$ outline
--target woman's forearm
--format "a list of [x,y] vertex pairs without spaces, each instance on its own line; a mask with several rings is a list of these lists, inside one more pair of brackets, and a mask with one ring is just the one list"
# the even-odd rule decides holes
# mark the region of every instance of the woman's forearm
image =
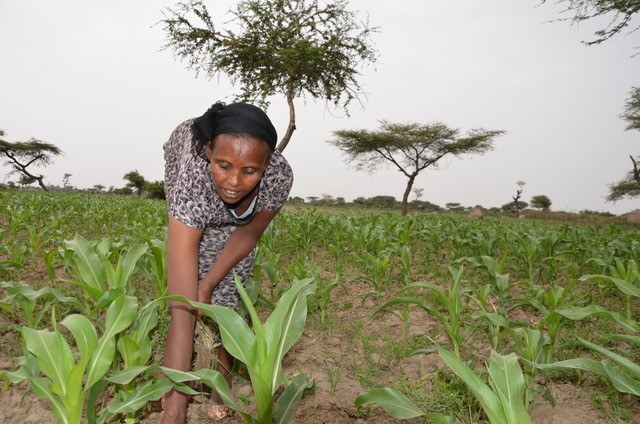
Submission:
[[277,215],[278,211],[271,211],[262,209],[256,214],[249,224],[235,229],[220,254],[220,255],[206,275],[204,279],[200,282],[199,295],[201,302],[208,302],[214,289],[231,270],[255,248],[262,234],[272,220]]
[[[198,246],[201,233],[170,217],[168,232],[167,278],[168,282],[168,294],[182,296],[192,300],[198,300]],[[167,337],[164,364],[168,367],[181,370],[186,370],[190,368],[193,344],[193,336],[195,321],[195,314],[193,308],[180,301],[169,301],[170,322]]]
[[200,284],[200,291],[208,302],[210,298],[211,294],[215,288],[230,271],[256,247],[259,238],[246,233],[241,228],[237,228],[232,234],[215,262]]

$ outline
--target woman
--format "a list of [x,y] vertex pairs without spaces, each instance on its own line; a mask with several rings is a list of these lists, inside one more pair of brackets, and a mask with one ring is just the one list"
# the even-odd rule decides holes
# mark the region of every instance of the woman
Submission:
[[[178,126],[164,146],[165,156],[165,189],[167,196],[169,216],[168,229],[168,295],[181,295],[200,302],[238,308],[240,300],[233,277],[236,272],[243,282],[252,270],[254,250],[261,235],[288,198],[293,179],[291,168],[282,155],[275,149],[277,133],[267,115],[258,107],[244,103],[224,104],[218,101],[201,117],[187,121]],[[192,307],[180,302],[169,302],[170,320],[165,351],[164,366],[185,371],[190,369],[191,365],[196,314]],[[188,396],[174,390],[163,398],[164,412],[162,424],[185,422]],[[233,359],[221,345],[218,350],[218,369],[230,385]],[[229,412],[215,391],[206,413],[214,420],[222,419]]]

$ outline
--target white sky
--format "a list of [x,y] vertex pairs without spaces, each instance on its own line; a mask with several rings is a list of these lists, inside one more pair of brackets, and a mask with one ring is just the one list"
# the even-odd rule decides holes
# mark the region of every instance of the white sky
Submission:
[[[547,22],[560,17],[560,7],[552,2],[539,7],[539,0],[429,0],[352,0],[350,8],[368,13],[371,23],[381,29],[373,38],[380,55],[376,68],[364,69],[360,80],[368,95],[363,107],[353,104],[350,117],[325,109],[323,102],[297,100],[298,128],[284,153],[295,170],[294,197],[320,196],[324,193],[351,200],[359,196],[391,195],[400,200],[406,184],[405,176],[390,168],[371,174],[350,170],[339,151],[326,142],[337,129],[377,129],[378,120],[427,123],[441,121],[464,132],[475,127],[507,130],[508,134],[497,139],[494,150],[484,155],[446,161],[440,169],[425,171],[413,186],[425,189],[421,198],[443,206],[449,202],[490,207],[510,202],[520,180],[525,182],[523,200],[542,193],[551,199],[553,210],[578,211],[586,209],[620,214],[640,207],[640,199],[606,203],[607,185],[622,179],[631,166],[630,154],[638,155],[639,132],[624,131],[625,123],[620,117],[631,87],[640,85],[640,56],[630,58],[640,41],[640,32],[618,36],[599,46],[587,47],[580,43],[606,24],[607,20],[575,27],[566,22]],[[213,80],[197,77],[167,51],[160,51],[165,36],[159,22],[163,6],[172,6],[175,1],[159,0],[0,0],[0,127],[6,131],[6,141],[25,141],[33,137],[55,144],[66,153],[46,169],[36,170],[46,175],[45,183],[61,185],[64,173],[72,173],[71,184],[83,188],[97,185],[123,187],[123,174],[136,169],[149,180],[163,179],[162,145],[181,120],[200,115],[218,99],[230,101],[235,92],[225,79]],[[275,96],[268,112],[282,136],[288,120],[285,100]],[[215,22],[225,22],[225,13],[234,2],[227,0],[207,1]]]

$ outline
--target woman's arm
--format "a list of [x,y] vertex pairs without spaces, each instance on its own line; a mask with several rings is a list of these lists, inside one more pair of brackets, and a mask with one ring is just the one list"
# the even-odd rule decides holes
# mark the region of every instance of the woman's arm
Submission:
[[[168,261],[167,265],[168,295],[180,295],[192,300],[198,300],[198,249],[202,233],[170,216],[168,226]],[[165,366],[176,369],[186,371],[190,369],[193,344],[193,335],[195,323],[195,311],[188,305],[178,301],[169,301],[169,310],[171,318],[167,339],[164,362]]]
[[200,283],[199,290],[199,301],[203,303],[210,303],[213,290],[226,275],[243,259],[255,248],[261,235],[279,211],[273,211],[261,209],[247,225],[241,226],[234,230],[219,256],[205,277]]

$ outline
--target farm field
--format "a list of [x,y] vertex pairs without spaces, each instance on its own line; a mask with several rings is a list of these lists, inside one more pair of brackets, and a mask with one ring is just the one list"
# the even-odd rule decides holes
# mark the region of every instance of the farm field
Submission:
[[[420,411],[453,415],[458,423],[488,423],[491,415],[465,382],[494,378],[492,385],[477,390],[495,393],[508,381],[519,387],[516,398],[502,404],[530,417],[532,423],[607,423],[640,422],[640,273],[640,229],[615,223],[591,225],[490,217],[480,220],[449,214],[411,214],[405,217],[389,212],[326,210],[286,207],[262,237],[257,253],[253,281],[262,286],[256,308],[262,321],[296,281],[308,281],[315,289],[307,295],[307,316],[305,329],[281,363],[286,377],[305,372],[313,382],[293,411],[292,423],[376,423],[429,422],[424,418],[396,419],[375,405],[356,406],[356,398],[373,389],[387,387],[405,395]],[[0,423],[56,423],[51,402],[33,394],[51,393],[72,424],[93,413],[101,421],[157,423],[160,415],[159,394],[169,382],[152,369],[125,380],[126,371],[161,363],[167,319],[162,297],[166,283],[165,242],[166,211],[164,201],[115,196],[0,189],[0,374],[6,377],[0,392]],[[56,366],[43,360],[42,346],[68,346],[59,360],[82,365],[62,382],[40,373]],[[234,381],[232,396],[241,407],[254,415],[253,396],[246,370],[240,367]],[[208,423],[201,395],[189,407],[189,423]],[[87,351],[96,347],[112,354],[96,366]],[[488,363],[500,360],[504,370],[520,369],[517,382]],[[133,410],[108,409],[111,404],[132,398]],[[199,344],[197,363],[206,364],[212,354]],[[79,334],[95,334],[95,343],[75,343]],[[245,423],[238,412],[223,422]],[[454,362],[468,366],[454,373]],[[67,400],[76,394],[81,406]]]

